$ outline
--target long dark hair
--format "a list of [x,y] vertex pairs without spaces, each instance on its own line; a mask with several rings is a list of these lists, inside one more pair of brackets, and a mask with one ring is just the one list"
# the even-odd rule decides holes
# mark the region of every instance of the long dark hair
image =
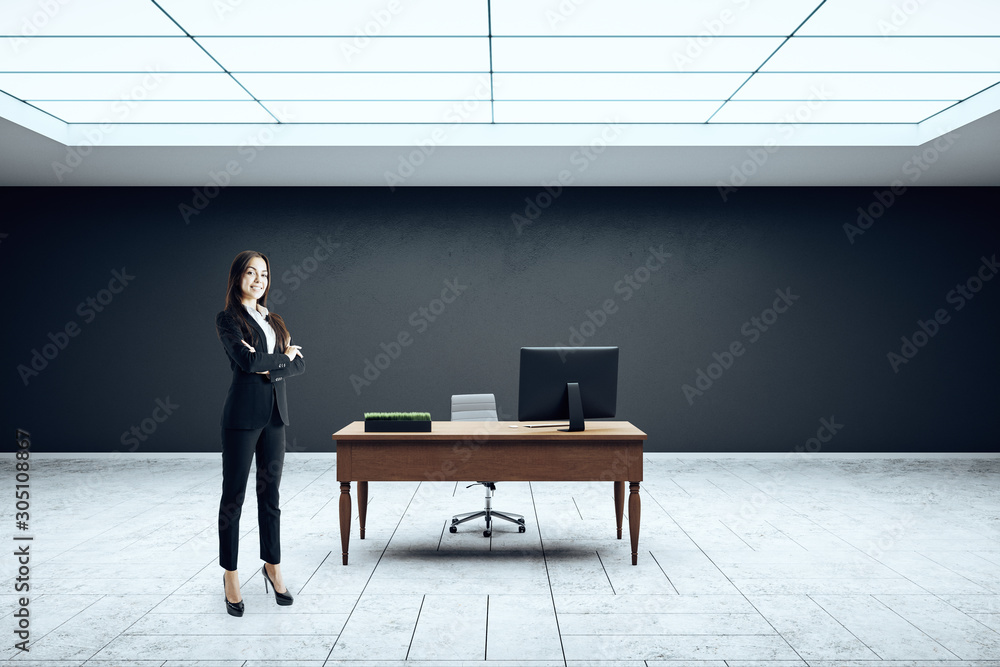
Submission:
[[[252,328],[242,300],[241,280],[247,269],[252,258],[257,257],[263,259],[268,275],[267,285],[262,296],[258,299],[258,303],[266,307],[266,303],[271,283],[271,273],[269,260],[266,255],[253,250],[246,250],[239,253],[232,262],[229,274],[225,305],[225,310],[236,319],[249,344],[252,340]],[[290,335],[281,317],[274,313],[269,311],[268,321],[274,330],[276,335],[275,353],[283,352],[290,342]]]

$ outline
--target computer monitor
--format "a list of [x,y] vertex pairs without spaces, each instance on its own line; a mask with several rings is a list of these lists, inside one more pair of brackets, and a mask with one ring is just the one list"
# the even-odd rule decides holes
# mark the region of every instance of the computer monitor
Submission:
[[518,416],[519,421],[569,419],[569,427],[563,431],[585,431],[584,419],[615,417],[616,411],[619,347],[522,347],[520,354]]

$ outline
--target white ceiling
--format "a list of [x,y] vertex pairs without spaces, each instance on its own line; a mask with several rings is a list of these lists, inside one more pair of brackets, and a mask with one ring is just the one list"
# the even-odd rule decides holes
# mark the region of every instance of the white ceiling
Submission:
[[[0,184],[203,184],[209,174],[230,170],[228,182],[249,185],[303,184],[400,185],[445,184],[532,185],[564,175],[574,184],[713,185],[850,185],[912,180],[913,184],[998,184],[997,132],[1000,91],[1000,1],[830,0],[559,0],[357,0],[349,3],[324,0],[3,0],[0,20]],[[935,158],[925,169],[906,169],[912,157]]]
[[904,186],[1000,186],[1000,111],[920,146],[785,146],[771,149],[749,146],[626,146],[627,127],[618,142],[601,146],[598,134],[561,145],[537,146],[499,145],[459,146],[427,144],[418,149],[415,142],[400,142],[396,145],[287,146],[262,143],[260,135],[247,134],[242,141],[226,146],[125,146],[69,147],[0,118],[0,185],[139,186],[186,186],[211,195],[217,182],[238,186],[537,186],[560,182],[573,186],[722,186],[721,195],[733,186],[865,186],[884,188],[897,181]]

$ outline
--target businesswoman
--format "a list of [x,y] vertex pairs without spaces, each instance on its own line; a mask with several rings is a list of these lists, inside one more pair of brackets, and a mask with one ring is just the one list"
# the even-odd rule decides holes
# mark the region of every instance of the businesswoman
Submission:
[[284,379],[305,372],[300,346],[290,344],[290,335],[282,319],[266,309],[270,270],[266,255],[250,250],[237,254],[230,268],[225,307],[216,317],[217,332],[230,362],[232,377],[221,420],[223,479],[218,522],[221,565],[224,569],[225,600],[228,614],[241,617],[244,610],[237,570],[239,524],[252,457],[256,457],[256,485],[260,547],[266,591],[270,582],[278,605],[290,605],[294,601],[284,584],[280,569],[279,488],[285,449],[284,427],[289,423]]

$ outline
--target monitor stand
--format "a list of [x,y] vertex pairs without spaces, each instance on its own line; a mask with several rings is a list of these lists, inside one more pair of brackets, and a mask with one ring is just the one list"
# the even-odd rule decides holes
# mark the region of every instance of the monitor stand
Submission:
[[569,427],[565,429],[559,429],[557,430],[571,432],[585,430],[584,415],[580,391],[579,383],[573,382],[567,384],[567,388],[569,419]]

